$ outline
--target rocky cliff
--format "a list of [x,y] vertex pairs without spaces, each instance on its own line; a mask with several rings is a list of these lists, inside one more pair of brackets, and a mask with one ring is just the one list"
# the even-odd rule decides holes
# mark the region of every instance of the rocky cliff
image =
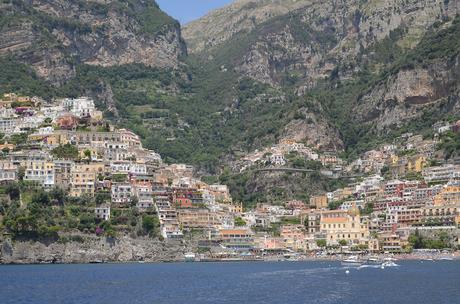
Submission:
[[[194,57],[201,58],[203,65],[217,65],[226,71],[232,71],[235,77],[246,77],[286,92],[294,92],[299,102],[295,108],[286,102],[284,110],[297,112],[283,125],[282,138],[291,138],[311,144],[321,142],[320,149],[338,149],[357,143],[365,132],[357,129],[357,122],[378,136],[402,127],[421,117],[423,113],[436,112],[436,117],[442,117],[446,112],[458,113],[458,62],[458,48],[456,44],[445,42],[458,40],[460,36],[450,33],[447,37],[445,31],[456,32],[460,1],[430,0],[426,1],[410,0],[373,1],[343,0],[320,1],[316,0],[283,1],[271,0],[246,0],[235,2],[185,26],[184,36]],[[444,57],[441,51],[430,48],[429,43],[440,45],[446,50],[457,49]]]
[[406,31],[397,44],[406,49],[415,47],[431,24],[453,17],[460,11],[460,3],[456,1],[432,0],[423,2],[415,0],[406,1],[400,0],[383,1],[337,0],[324,1],[312,0],[284,1],[270,0],[264,1],[246,0],[237,2],[227,7],[216,11],[199,20],[186,25],[184,29],[184,36],[192,53],[203,53],[209,58],[213,58],[220,48],[224,48],[241,43],[247,44],[242,52],[236,53],[232,65],[241,74],[271,85],[284,85],[288,81],[295,81],[301,94],[314,87],[319,80],[328,78],[335,71],[341,79],[350,78],[361,66],[360,57],[367,48],[390,36],[393,31],[402,29]]
[[74,76],[76,65],[83,64],[105,66],[139,63],[154,67],[167,67],[174,68],[179,65],[179,57],[186,54],[186,48],[181,38],[179,24],[161,11],[153,0],[107,1],[98,1],[31,0],[25,1],[17,0],[13,1],[3,1],[0,5],[0,56],[7,56],[32,66],[37,75],[60,85]]
[[188,251],[187,243],[179,241],[172,241],[162,242],[155,239],[142,238],[134,239],[127,237],[122,237],[118,239],[106,238],[108,239],[85,236],[81,241],[62,243],[54,242],[50,244],[29,241],[25,242],[18,241],[4,240],[0,243],[0,263],[7,264],[66,263],[120,262],[135,262],[139,261],[152,262],[183,261],[184,253]]

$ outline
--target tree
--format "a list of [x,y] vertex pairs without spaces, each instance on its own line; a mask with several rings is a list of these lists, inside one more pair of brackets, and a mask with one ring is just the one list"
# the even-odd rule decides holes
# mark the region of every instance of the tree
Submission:
[[246,226],[246,222],[240,217],[236,217],[234,220],[235,227],[236,226],[240,227],[242,226]]
[[18,180],[21,181],[24,179],[25,173],[25,168],[21,166],[19,166],[18,169]]
[[50,191],[49,195],[53,204],[60,205],[64,205],[66,198],[66,194],[64,190],[60,188],[56,187]]
[[416,230],[415,233],[411,234],[408,239],[409,242],[414,249],[419,249],[424,248],[424,242],[423,238],[418,230]]
[[160,226],[159,221],[157,216],[144,215],[142,218],[142,227],[145,233],[151,236],[152,237],[156,236],[158,231],[157,231],[159,227]]
[[325,248],[327,244],[327,243],[325,239],[321,239],[316,241],[317,246],[321,248]]
[[9,183],[6,188],[6,192],[9,196],[11,200],[19,200],[20,196],[21,193],[19,184],[15,182],[11,182],[13,183]]
[[87,149],[84,151],[84,155],[87,160],[91,160],[92,153],[91,152],[89,149]]
[[78,150],[76,146],[69,144],[64,144],[66,145],[61,145],[53,149],[51,152],[56,158],[65,159],[77,159],[78,157]]
[[109,201],[110,201],[111,196],[110,193],[106,192],[97,192],[95,196],[95,201],[97,205],[101,205]]
[[371,202],[370,202],[365,205],[365,207],[361,210],[360,210],[362,215],[369,215],[373,212],[374,208],[374,204]]
[[46,206],[50,205],[51,199],[50,201],[50,197],[47,192],[46,192],[42,189],[38,190],[32,195],[32,202],[37,204],[39,205]]
[[342,239],[343,240],[339,240],[339,245],[342,246],[342,247],[347,245],[348,243],[346,240]]

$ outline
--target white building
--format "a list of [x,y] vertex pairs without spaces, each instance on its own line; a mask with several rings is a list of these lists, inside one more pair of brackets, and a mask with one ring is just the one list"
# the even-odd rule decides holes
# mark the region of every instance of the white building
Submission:
[[447,165],[426,168],[424,169],[423,170],[422,174],[426,182],[443,181],[448,181],[452,179],[456,179],[460,178],[460,165],[446,164]]
[[16,180],[17,176],[17,166],[12,163],[12,162],[4,160],[0,160],[0,181],[12,181]]
[[365,205],[365,201],[363,200],[353,200],[351,201],[346,201],[340,205],[339,209],[347,211],[354,207],[357,207],[363,209]]
[[4,134],[12,134],[15,130],[16,127],[20,124],[20,120],[19,119],[15,119],[5,118],[4,119],[0,119],[0,132]]
[[286,164],[286,161],[283,155],[281,154],[272,154],[269,158],[270,163],[274,165],[281,165],[281,166]]
[[95,215],[97,219],[101,219],[105,221],[108,221],[110,218],[110,207],[108,206],[101,206],[95,208]]
[[140,184],[132,187],[132,194],[137,197],[138,201],[137,206],[141,211],[152,208],[156,208],[155,204],[154,203],[152,187],[151,185],[144,185]]
[[93,100],[88,98],[89,97],[80,97],[82,98],[72,99],[67,98],[62,101],[62,106],[65,110],[70,112],[78,117],[89,117],[93,116],[96,110],[95,105]]
[[113,203],[121,204],[125,204],[129,202],[131,198],[132,192],[132,188],[131,184],[127,183],[115,183],[112,185],[111,192],[111,198]]
[[54,163],[46,161],[28,161],[26,165],[25,175],[24,176],[24,180],[36,182],[40,183],[43,187],[48,188],[52,188],[55,183],[55,178]]

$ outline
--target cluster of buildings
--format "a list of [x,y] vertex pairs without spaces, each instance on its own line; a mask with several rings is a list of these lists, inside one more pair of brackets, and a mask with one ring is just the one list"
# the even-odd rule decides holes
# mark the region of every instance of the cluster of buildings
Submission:
[[[404,146],[388,145],[366,153],[355,162],[345,167],[344,162],[333,153],[318,153],[302,144],[291,141],[285,141],[269,149],[246,156],[242,169],[260,161],[267,161],[276,166],[285,166],[285,155],[294,152],[310,160],[321,162],[325,167],[362,173],[362,177],[348,186],[332,192],[311,196],[309,201],[287,201],[283,205],[261,204],[251,210],[244,210],[241,203],[233,202],[227,185],[210,185],[194,178],[193,167],[180,164],[165,165],[159,154],[143,147],[140,138],[130,130],[114,128],[102,120],[102,116],[90,98],[66,99],[50,103],[38,99],[8,94],[0,101],[0,132],[5,133],[3,148],[8,147],[0,162],[0,183],[21,180],[48,189],[60,187],[74,197],[99,197],[93,216],[103,222],[113,218],[114,211],[136,207],[141,212],[158,214],[162,236],[167,239],[184,238],[184,232],[202,231],[201,246],[237,251],[282,252],[288,250],[303,252],[331,248],[377,252],[402,252],[407,245],[409,235],[416,230],[430,230],[443,229],[457,234],[460,221],[460,165],[455,163],[430,166],[429,160],[435,151],[435,142],[411,135],[404,140]],[[26,141],[17,146],[6,143],[13,134],[26,134]],[[415,179],[404,178],[409,172],[416,173]],[[25,128],[25,121],[34,123]]]
[[334,152],[318,152],[302,143],[300,143],[290,139],[286,139],[281,141],[277,144],[259,151],[259,149],[251,153],[244,155],[236,165],[241,172],[254,165],[258,164],[262,164],[277,167],[288,165],[288,154],[293,153],[307,160],[320,162],[325,167],[340,167],[340,171],[344,161]]

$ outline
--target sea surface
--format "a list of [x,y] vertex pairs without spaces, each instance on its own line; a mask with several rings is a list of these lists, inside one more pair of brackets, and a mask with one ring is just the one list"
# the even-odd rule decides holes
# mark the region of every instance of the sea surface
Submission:
[[0,304],[35,303],[39,304],[68,303],[126,304],[137,303],[143,304],[166,303],[182,304],[195,303],[301,303],[341,304],[379,303],[417,303],[421,304],[460,303],[460,261],[408,261],[398,263],[400,267],[382,269],[378,266],[374,268],[349,269],[349,273],[338,262],[295,262],[201,263],[153,264],[111,264],[0,266]]

